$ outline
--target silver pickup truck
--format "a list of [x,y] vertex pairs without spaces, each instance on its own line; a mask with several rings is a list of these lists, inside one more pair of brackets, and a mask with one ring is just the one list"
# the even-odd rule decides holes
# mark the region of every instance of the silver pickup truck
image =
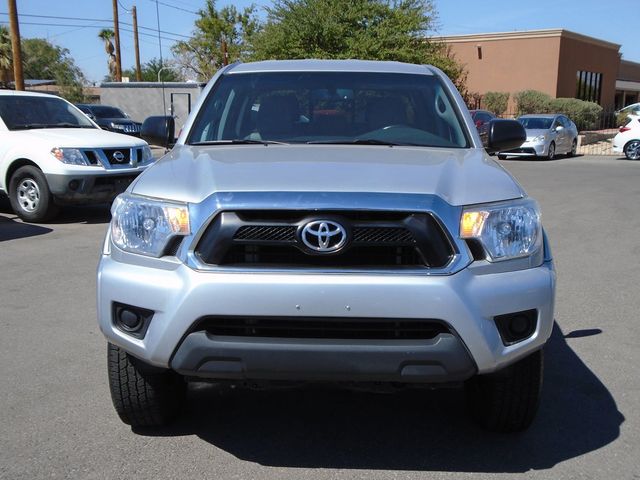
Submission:
[[510,120],[492,120],[483,146],[462,99],[450,80],[437,68],[391,62],[301,60],[235,64],[224,68],[212,79],[176,141],[171,117],[151,117],[144,122],[141,135],[151,143],[175,146],[116,199],[98,270],[98,321],[108,341],[109,382],[115,408],[123,421],[134,426],[163,425],[178,414],[189,381],[230,382],[234,384],[328,382],[369,387],[385,385],[465,387],[471,413],[486,428],[505,432],[525,429],[534,418],[542,386],[543,348],[551,333],[554,315],[555,272],[537,204],[488,153],[516,148],[526,139],[521,124]]

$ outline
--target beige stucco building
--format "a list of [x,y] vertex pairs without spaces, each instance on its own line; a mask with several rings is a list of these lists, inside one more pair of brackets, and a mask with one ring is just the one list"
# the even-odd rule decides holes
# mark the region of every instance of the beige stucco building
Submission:
[[637,100],[640,89],[640,64],[621,60],[619,51],[620,45],[562,29],[539,30],[450,36],[442,38],[458,61],[466,67],[468,74],[467,85],[468,91],[483,94],[489,91],[499,91],[513,93],[528,89],[535,89],[556,97],[572,97],[597,102],[606,109],[620,108]]

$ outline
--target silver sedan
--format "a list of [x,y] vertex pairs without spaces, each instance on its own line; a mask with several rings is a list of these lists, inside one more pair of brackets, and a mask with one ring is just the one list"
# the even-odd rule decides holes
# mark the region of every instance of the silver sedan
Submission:
[[509,156],[536,157],[543,157],[550,160],[561,154],[572,156],[576,155],[578,130],[575,124],[565,115],[557,114],[532,114],[520,116],[517,120],[525,127],[527,139],[519,148],[507,151],[499,152],[498,157],[503,159]]

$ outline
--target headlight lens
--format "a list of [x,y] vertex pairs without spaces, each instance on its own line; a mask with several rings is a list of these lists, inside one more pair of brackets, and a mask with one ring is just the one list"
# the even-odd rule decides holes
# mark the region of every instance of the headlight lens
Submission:
[[114,129],[120,130],[124,130],[124,125],[115,123],[114,122],[110,122],[110,127]]
[[80,165],[86,166],[90,164],[86,158],[79,149],[73,148],[62,148],[56,147],[51,150],[51,154],[58,160],[65,164]]
[[546,135],[541,135],[534,137],[532,141],[537,142],[541,142],[545,140],[546,139]]
[[141,157],[138,161],[140,162],[138,163],[147,163],[153,161],[154,159],[152,152],[149,146],[145,145],[142,149],[142,153]]
[[187,205],[178,203],[150,199],[122,193],[115,201],[112,207],[111,236],[113,243],[119,248],[128,252],[157,257],[161,256],[170,239],[177,235],[186,235],[190,233],[189,211]]
[[477,239],[481,242],[491,261],[497,261],[528,256],[538,251],[542,244],[542,231],[539,208],[536,202],[530,199],[507,202],[464,208],[460,224],[460,237],[466,239]]

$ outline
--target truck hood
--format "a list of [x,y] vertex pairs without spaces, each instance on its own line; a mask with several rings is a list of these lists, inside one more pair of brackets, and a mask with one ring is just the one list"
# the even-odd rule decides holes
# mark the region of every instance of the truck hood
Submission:
[[28,144],[43,144],[49,149],[56,147],[95,148],[112,148],[142,146],[147,144],[143,140],[132,137],[128,135],[110,132],[96,128],[48,128],[46,129],[36,129],[15,131],[11,132],[12,139],[20,139]]
[[435,194],[452,205],[465,205],[504,200],[522,197],[525,193],[512,176],[481,149],[462,149],[458,150],[415,147],[308,145],[269,145],[199,146],[177,145],[172,151],[144,172],[131,187],[132,193],[141,195],[194,203],[199,203],[215,192],[352,192],[415,194]]

